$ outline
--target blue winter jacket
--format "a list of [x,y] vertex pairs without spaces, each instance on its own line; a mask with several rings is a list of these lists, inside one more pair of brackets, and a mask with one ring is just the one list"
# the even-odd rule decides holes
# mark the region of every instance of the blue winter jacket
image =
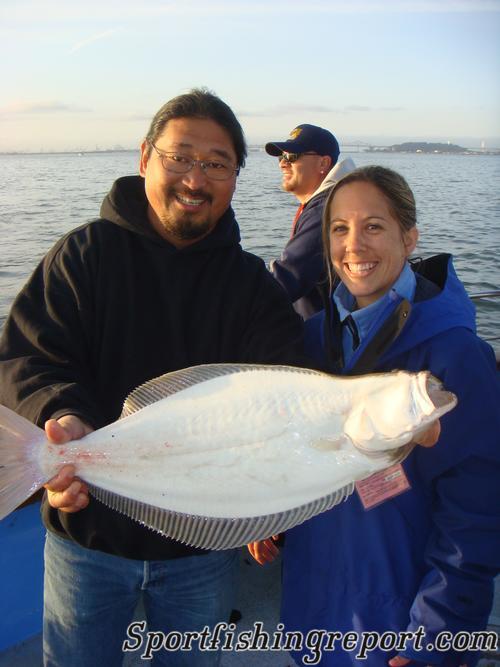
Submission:
[[[397,653],[412,659],[412,665],[474,666],[479,656],[475,651],[447,650],[443,652],[433,649],[438,633],[484,630],[492,604],[493,579],[499,568],[500,554],[500,388],[492,349],[475,335],[475,311],[455,273],[449,255],[432,259],[434,277],[439,289],[433,297],[419,301],[419,287],[403,328],[376,363],[376,371],[403,369],[414,371],[428,369],[459,397],[457,407],[441,419],[442,432],[438,444],[430,449],[416,447],[403,464],[411,489],[371,509],[364,510],[356,491],[346,502],[288,532],[285,539],[282,618],[287,630],[371,631],[377,632],[426,630],[422,650],[416,650],[409,641],[405,650],[371,651],[364,660],[356,657],[359,649],[343,651],[336,642],[334,651],[323,651],[321,662],[305,662],[312,652],[306,649],[293,653],[298,664],[317,664],[340,667],[356,664],[376,667],[384,665]],[[306,323],[308,352],[325,365],[324,310]]]

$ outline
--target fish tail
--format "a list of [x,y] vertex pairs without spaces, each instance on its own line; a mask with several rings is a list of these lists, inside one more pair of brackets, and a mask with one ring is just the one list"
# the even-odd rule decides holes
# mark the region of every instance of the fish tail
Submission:
[[44,431],[6,407],[0,405],[0,520],[5,517],[40,488],[47,481],[38,461],[37,450],[45,440]]

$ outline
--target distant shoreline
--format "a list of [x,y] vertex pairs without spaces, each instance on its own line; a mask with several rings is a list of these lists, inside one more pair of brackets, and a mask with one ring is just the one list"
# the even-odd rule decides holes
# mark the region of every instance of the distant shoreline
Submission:
[[[470,156],[481,155],[500,155],[500,148],[467,148],[455,145],[424,142],[407,142],[402,144],[384,145],[371,145],[363,142],[351,143],[342,143],[342,152],[348,152],[394,154],[398,153],[427,154],[466,155]],[[78,156],[123,153],[139,153],[139,148],[116,148],[112,149],[79,150],[75,149],[70,150],[10,151],[0,151],[0,156],[28,156],[51,155],[74,155]],[[248,145],[248,152],[264,152],[263,145]]]
[[365,153],[388,154],[411,154],[434,155],[455,155],[478,156],[500,156],[500,149],[469,149],[465,148],[461,151],[433,150],[434,151],[414,150],[398,150],[380,147],[374,147],[363,150]]
[[13,155],[17,156],[40,155],[76,155],[99,154],[122,153],[139,152],[139,148],[124,149],[114,149],[92,150],[75,150],[33,151],[0,151],[0,155]]
[[496,149],[487,149],[484,147],[472,149],[457,145],[450,142],[445,143],[437,142],[404,142],[400,144],[394,144],[390,146],[370,146],[365,152],[386,153],[399,153],[422,154],[440,154],[479,155],[491,155],[500,154],[500,150]]

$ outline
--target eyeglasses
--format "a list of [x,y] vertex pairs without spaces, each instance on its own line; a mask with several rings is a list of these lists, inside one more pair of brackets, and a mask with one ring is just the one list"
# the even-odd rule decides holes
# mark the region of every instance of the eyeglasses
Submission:
[[301,156],[306,155],[319,155],[313,152],[295,153],[289,153],[285,151],[278,156],[278,162],[285,161],[291,164],[297,161]]
[[197,160],[187,155],[175,152],[162,152],[152,143],[150,143],[160,158],[162,165],[165,170],[173,173],[181,174],[188,173],[197,163],[209,179],[222,181],[231,178],[233,174],[239,175],[239,168],[235,167],[232,163],[224,159],[212,160]]

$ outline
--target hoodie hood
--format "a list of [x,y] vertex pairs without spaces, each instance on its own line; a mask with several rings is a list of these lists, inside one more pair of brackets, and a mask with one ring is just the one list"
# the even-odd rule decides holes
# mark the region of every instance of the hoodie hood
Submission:
[[468,329],[472,332],[476,333],[475,314],[475,308],[464,287],[458,278],[453,265],[452,256],[448,254],[441,254],[420,262],[414,267],[417,277],[417,289],[408,322],[383,358],[384,363],[390,358],[406,352],[427,340],[448,330],[459,327]]
[[328,173],[317,190],[313,193],[312,198],[328,189],[332,188],[339,180],[349,173],[355,170],[356,166],[354,162],[351,158],[346,158],[346,159],[336,163]]
[[150,224],[147,213],[148,203],[145,192],[144,179],[139,175],[120,177],[114,183],[110,191],[103,201],[100,211],[101,218],[105,219],[133,233],[144,236],[155,243],[162,245],[174,252],[190,253],[204,251],[208,249],[238,245],[240,241],[240,234],[233,210],[230,206],[219,220],[213,230],[201,240],[181,249],[178,249],[160,236]]

